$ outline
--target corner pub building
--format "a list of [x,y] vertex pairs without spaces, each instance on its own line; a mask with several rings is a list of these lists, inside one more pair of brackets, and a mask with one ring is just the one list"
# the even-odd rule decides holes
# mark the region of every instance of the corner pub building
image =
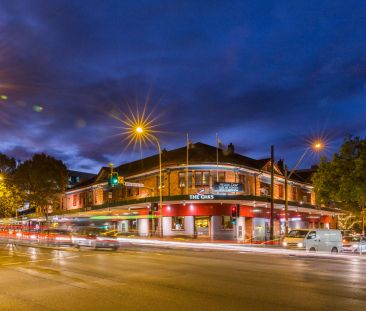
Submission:
[[[152,236],[161,234],[165,237],[182,236],[215,240],[236,240],[249,243],[269,240],[270,232],[270,173],[271,163],[270,159],[257,160],[235,153],[232,143],[226,151],[201,143],[197,143],[170,151],[162,150],[162,210],[159,210],[159,155],[155,155],[116,167],[114,171],[125,180],[116,187],[109,186],[108,179],[111,169],[104,166],[95,177],[66,191],[62,201],[64,215],[81,218],[86,217],[96,223],[101,222],[126,235]],[[315,196],[310,180],[311,170],[296,171],[288,184],[289,213],[289,229],[302,228],[335,228],[337,224],[337,216],[340,210],[315,206]],[[274,235],[276,239],[285,233],[284,175],[275,163],[274,203]],[[239,214],[232,215],[235,208]],[[162,218],[162,231],[159,224]]]

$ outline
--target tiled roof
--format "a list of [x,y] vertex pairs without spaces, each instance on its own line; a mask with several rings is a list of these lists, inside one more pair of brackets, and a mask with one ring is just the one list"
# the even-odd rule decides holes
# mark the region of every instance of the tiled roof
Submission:
[[[192,144],[189,149],[189,164],[215,164],[217,160],[217,148],[209,145],[198,142],[199,143]],[[115,168],[118,173],[125,176],[142,173],[142,172],[157,169],[159,164],[159,156],[157,154],[146,158],[121,165]],[[237,164],[238,165],[245,166],[258,169],[263,160],[257,160],[235,153],[226,152],[220,149],[218,151],[219,163]],[[175,149],[169,151],[165,150],[162,151],[162,167],[166,167],[178,165],[186,164],[187,150],[186,146],[181,148]]]
[[[159,167],[159,155],[156,154],[151,156],[115,167],[114,170],[118,172],[119,175],[127,177],[156,169]],[[230,152],[219,149],[218,152],[218,159],[220,164],[232,164],[254,169],[259,170],[263,169],[270,160],[270,158],[262,159],[257,160],[234,152]],[[200,142],[190,145],[189,152],[189,164],[216,164],[217,148]],[[168,151],[164,149],[162,152],[162,168],[166,167],[184,165],[186,164],[187,149],[186,146]],[[105,176],[107,176],[109,169],[108,167],[102,167],[98,175],[82,183],[71,189],[83,187],[103,180],[102,172],[106,172]]]
[[309,169],[295,170],[290,179],[295,180],[301,182],[308,183],[312,183],[312,177],[315,172],[316,172],[316,168],[313,168]]

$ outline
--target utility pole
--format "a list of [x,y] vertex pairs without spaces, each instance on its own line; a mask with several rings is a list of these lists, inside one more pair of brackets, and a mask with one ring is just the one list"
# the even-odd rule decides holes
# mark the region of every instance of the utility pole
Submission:
[[274,147],[272,144],[271,149],[271,192],[270,219],[270,241],[273,241],[274,239]]
[[363,204],[362,211],[362,234],[364,237],[365,233],[365,204]]
[[284,183],[285,191],[285,236],[289,235],[288,234],[289,225],[288,218],[289,220],[288,213],[288,169],[286,163],[284,168],[285,178],[285,185]]

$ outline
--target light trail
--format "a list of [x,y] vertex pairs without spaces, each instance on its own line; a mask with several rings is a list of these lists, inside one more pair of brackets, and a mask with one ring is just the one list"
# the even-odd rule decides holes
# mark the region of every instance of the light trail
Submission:
[[141,239],[127,238],[118,238],[118,242],[127,242],[132,244],[148,246],[167,247],[179,248],[184,249],[190,248],[207,250],[215,250],[236,251],[250,253],[263,253],[281,255],[288,255],[306,257],[313,257],[338,259],[357,260],[366,260],[366,256],[355,254],[341,254],[343,253],[332,254],[323,252],[319,252],[313,253],[300,250],[278,248],[274,248],[259,246],[239,245],[235,244],[223,243],[217,243],[197,242],[193,243],[189,242],[162,241],[158,240]]

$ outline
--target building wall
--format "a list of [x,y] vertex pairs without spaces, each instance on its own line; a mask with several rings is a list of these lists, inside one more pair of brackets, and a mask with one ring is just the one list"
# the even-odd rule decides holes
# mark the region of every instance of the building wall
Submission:
[[[126,178],[127,181],[145,184],[144,188],[128,187],[118,187],[111,189],[91,189],[85,188],[79,191],[74,191],[66,194],[66,209],[75,209],[95,205],[99,205],[107,203],[119,202],[125,200],[139,199],[151,196],[155,197],[159,197],[159,190],[158,186],[159,174],[157,172],[152,175],[147,175],[131,179]],[[260,176],[255,176],[255,172],[251,173],[238,173],[228,169],[225,173],[225,182],[239,182],[240,178],[244,183],[244,191],[238,194],[254,195],[261,196],[260,185]],[[181,170],[165,170],[163,174],[163,196],[170,196],[186,194],[186,187],[179,187],[179,173],[185,172],[184,168]],[[188,187],[188,194],[195,194],[203,189],[205,193],[213,193],[213,184],[216,174],[216,170],[210,170],[209,186],[196,186],[195,172],[199,170],[191,170],[192,174],[192,187]],[[303,201],[304,191],[298,183],[288,185],[288,197],[290,201]],[[277,176],[275,179],[274,196],[275,199],[284,199],[285,194],[283,181],[279,181]],[[309,196],[309,202],[303,202],[315,204],[315,196],[313,192]],[[283,195],[280,197],[279,184],[281,184],[283,189]],[[293,188],[297,189],[295,197],[294,195]],[[246,177],[241,179],[241,175]],[[74,196],[79,197],[74,200]]]

